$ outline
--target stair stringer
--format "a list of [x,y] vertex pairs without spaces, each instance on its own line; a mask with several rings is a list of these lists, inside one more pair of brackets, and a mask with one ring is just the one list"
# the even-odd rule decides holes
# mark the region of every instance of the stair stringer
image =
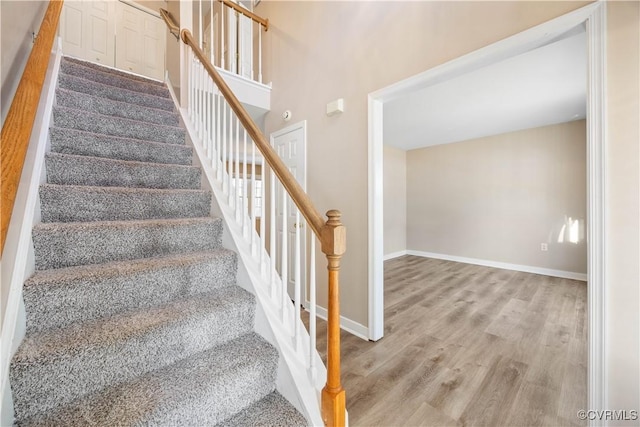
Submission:
[[62,56],[61,40],[59,37],[53,46],[38,107],[14,205],[0,265],[3,293],[7,293],[6,306],[0,311],[3,314],[0,339],[0,425],[12,425],[14,420],[13,398],[9,382],[9,373],[11,358],[25,337],[26,329],[26,316],[22,290],[25,280],[32,275],[35,269],[34,245],[31,237],[33,226],[40,221],[40,207],[39,188],[46,180],[45,154],[50,151],[49,138],[49,128],[51,122],[57,84]]
[[[237,284],[255,295],[257,304],[254,330],[275,347],[280,355],[278,367],[277,389],[313,426],[324,426],[320,409],[320,392],[326,381],[326,368],[316,350],[314,353],[316,370],[315,375],[311,375],[306,366],[308,351],[298,351],[292,337],[293,325],[288,325],[283,322],[279,307],[272,301],[269,292],[270,283],[262,275],[260,263],[252,254],[249,242],[244,238],[242,228],[236,221],[236,215],[232,208],[228,205],[220,182],[216,179],[216,175],[199,143],[195,143],[199,138],[189,119],[186,110],[181,108],[169,82],[168,86],[188,136],[187,140],[194,148],[194,164],[202,168],[202,188],[210,190],[213,194],[211,210],[212,214],[222,218],[224,222],[222,241],[222,246],[238,253],[238,263]],[[299,346],[304,349],[308,349],[310,340],[308,333],[304,333],[302,341]],[[287,309],[286,317],[292,317],[294,308],[291,304]],[[300,331],[307,331],[299,318],[295,320],[300,322]],[[283,286],[278,276],[276,286]]]

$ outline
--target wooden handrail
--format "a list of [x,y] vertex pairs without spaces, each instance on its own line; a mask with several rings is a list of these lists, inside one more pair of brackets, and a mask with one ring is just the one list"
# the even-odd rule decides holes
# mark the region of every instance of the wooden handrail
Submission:
[[179,39],[180,35],[180,29],[173,17],[167,10],[160,8],[159,11],[160,14],[167,26],[171,34],[172,34],[177,38]]
[[27,150],[33,127],[55,37],[64,0],[50,0],[37,36],[4,123],[0,136],[1,190],[1,197],[0,254],[3,250]]
[[265,29],[267,32],[269,28],[269,20],[261,17],[252,12],[229,0],[219,0],[220,2],[229,7],[246,16],[256,22],[262,25]]
[[306,193],[268,142],[261,131],[226,83],[196,43],[190,31],[183,28],[181,35],[182,41],[190,47],[216,85],[263,156],[268,165],[276,175],[320,241],[323,253],[327,256],[329,277],[328,290],[327,369],[327,382],[322,391],[321,411],[324,422],[329,426],[345,426],[346,392],[341,386],[340,357],[339,271],[341,258],[346,250],[346,230],[340,221],[341,213],[335,209],[327,212],[328,219],[326,223]]

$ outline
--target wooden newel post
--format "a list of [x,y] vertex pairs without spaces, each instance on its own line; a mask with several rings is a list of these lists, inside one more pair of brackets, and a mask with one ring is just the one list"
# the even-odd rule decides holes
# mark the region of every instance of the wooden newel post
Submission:
[[346,229],[340,221],[341,213],[337,210],[329,210],[327,214],[328,219],[321,232],[321,242],[322,250],[328,261],[328,324],[327,355],[327,382],[322,391],[322,416],[326,425],[332,427],[341,427],[345,425],[346,394],[341,385],[340,350],[340,320],[339,297],[339,278],[340,260],[346,249]]

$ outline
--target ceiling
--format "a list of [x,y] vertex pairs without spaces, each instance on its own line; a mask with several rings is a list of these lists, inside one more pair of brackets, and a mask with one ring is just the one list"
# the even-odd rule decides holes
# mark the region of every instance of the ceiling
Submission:
[[384,144],[407,150],[455,142],[582,119],[586,117],[587,55],[586,33],[582,30],[558,41],[463,75],[416,91],[384,104]]

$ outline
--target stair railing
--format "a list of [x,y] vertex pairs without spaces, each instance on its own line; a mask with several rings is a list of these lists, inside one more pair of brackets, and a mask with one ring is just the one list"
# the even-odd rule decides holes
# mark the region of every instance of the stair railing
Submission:
[[[211,63],[219,68],[255,81],[262,83],[262,32],[269,30],[269,21],[239,4],[229,0],[197,0],[198,30],[197,36],[200,45]],[[253,50],[254,46],[259,50],[256,56],[257,65],[253,63]],[[257,41],[254,41],[253,33],[257,27]],[[208,36],[209,43],[205,47],[205,40]],[[170,22],[165,19],[168,26]]]
[[44,82],[63,4],[63,0],[50,0],[37,36],[4,123],[2,129],[0,138],[1,144],[0,159],[1,171],[0,255],[4,250],[5,242],[21,175]]
[[[253,256],[258,260],[262,277],[269,285],[269,294],[279,308],[283,323],[289,325],[294,348],[305,361],[310,377],[315,375],[316,343],[315,238],[319,239],[322,251],[328,259],[327,378],[321,393],[321,413],[325,424],[331,426],[345,426],[345,392],[341,385],[340,372],[340,339],[339,280],[340,260],[346,249],[346,230],[340,221],[341,213],[336,210],[329,210],[325,221],[311,200],[197,43],[188,29],[182,29],[180,38],[188,47],[188,103],[186,110],[199,141],[193,141],[202,149],[229,206],[233,209],[237,229],[241,230]],[[309,340],[304,339],[300,317],[302,287],[301,266],[303,262],[301,239],[305,223],[312,241],[309,250]],[[264,198],[256,184],[265,174],[266,165],[269,170],[269,216]],[[288,265],[289,243],[289,232],[293,235],[293,266]],[[175,26],[170,15],[165,11],[161,14],[169,26]],[[290,280],[294,283],[293,306],[287,288]],[[288,211],[295,220],[291,232]],[[276,205],[280,206],[280,212],[276,212]]]

